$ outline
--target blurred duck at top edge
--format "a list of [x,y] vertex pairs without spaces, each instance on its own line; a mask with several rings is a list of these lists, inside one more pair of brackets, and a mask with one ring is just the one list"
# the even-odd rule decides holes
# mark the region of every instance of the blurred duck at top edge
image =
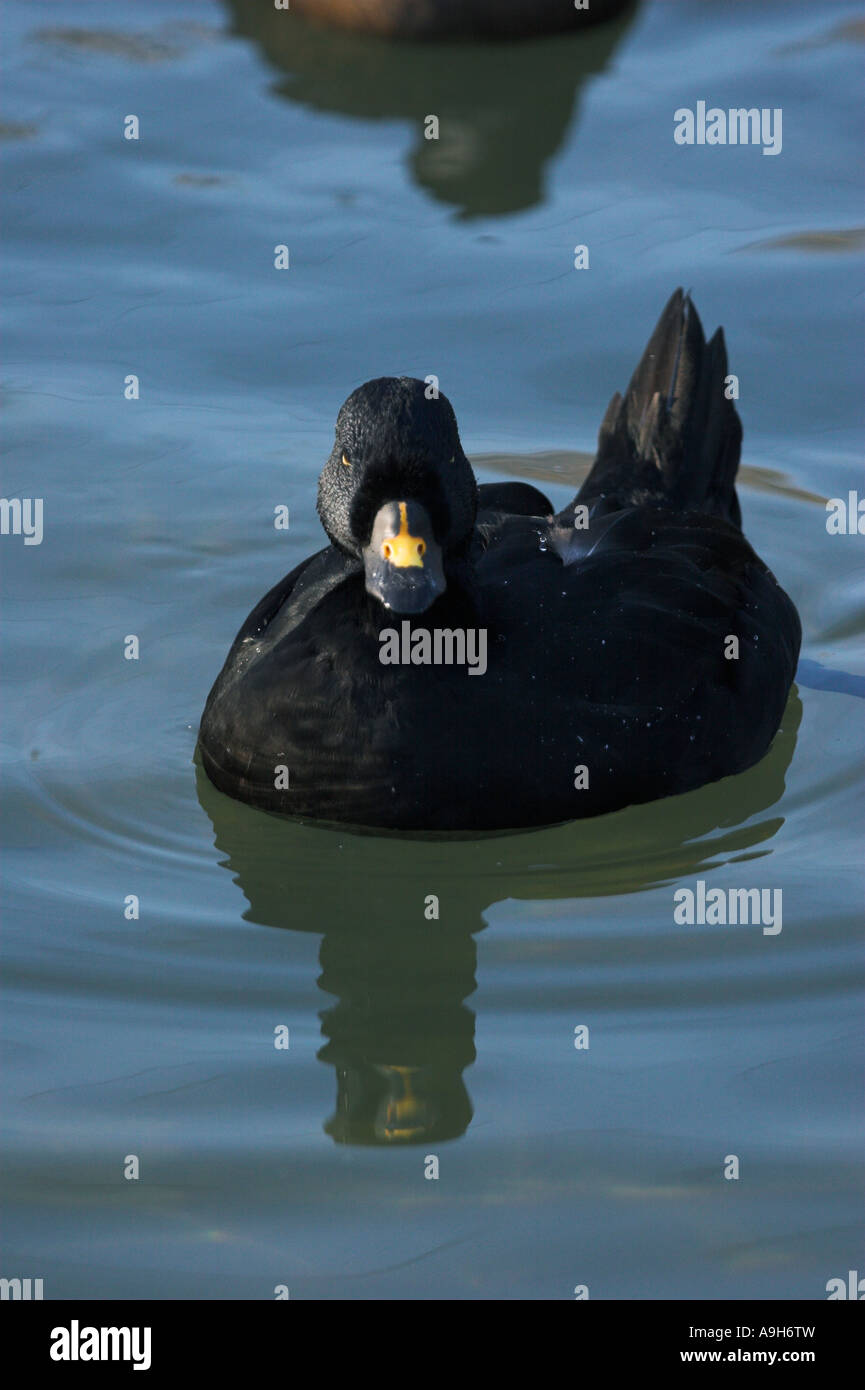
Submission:
[[624,9],[628,0],[289,0],[260,0],[272,11],[302,15],[312,22],[356,32],[411,39],[491,38],[514,38],[579,29],[609,18]]

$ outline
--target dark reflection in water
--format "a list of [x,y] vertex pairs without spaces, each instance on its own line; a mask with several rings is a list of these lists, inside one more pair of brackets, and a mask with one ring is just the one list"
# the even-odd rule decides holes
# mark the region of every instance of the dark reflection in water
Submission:
[[[413,178],[426,191],[467,218],[511,213],[536,206],[542,199],[545,165],[563,143],[580,90],[588,78],[604,71],[631,22],[634,6],[628,4],[620,17],[575,34],[518,43],[413,44],[317,28],[274,8],[271,0],[225,0],[231,16],[231,33],[254,40],[269,63],[288,76],[274,88],[281,97],[313,109],[371,120],[407,119],[418,133],[408,162]],[[439,140],[425,139],[423,122],[431,114],[440,118]]]
[[327,932],[321,942],[321,988],[337,997],[338,1003],[321,1015],[322,1031],[328,1040],[317,1056],[336,1069],[338,1090],[335,1115],[323,1126],[337,1142],[361,1144],[423,1143],[456,1137],[466,1130],[473,1112],[461,1073],[475,1060],[474,1036],[475,1014],[462,1001],[475,990],[476,947],[473,935],[432,922],[406,930],[391,922],[392,904],[386,920],[378,928],[373,920],[358,933]]
[[[320,1014],[325,1043],[317,1056],[337,1071],[337,1104],[323,1128],[339,1143],[388,1145],[443,1140],[464,1134],[473,1113],[462,1073],[475,1060],[473,1011],[464,1003],[477,986],[475,934],[484,928],[484,912],[502,900],[572,899],[618,895],[687,879],[727,861],[765,856],[784,818],[768,814],[782,795],[801,717],[801,704],[794,690],[772,750],[755,769],[680,797],[537,832],[475,838],[382,836],[294,822],[251,809],[217,792],[197,765],[198,799],[213,823],[216,846],[250,906],[244,918],[263,925],[322,934],[319,986],[338,1000]],[[438,899],[439,919],[427,920],[431,894]]]

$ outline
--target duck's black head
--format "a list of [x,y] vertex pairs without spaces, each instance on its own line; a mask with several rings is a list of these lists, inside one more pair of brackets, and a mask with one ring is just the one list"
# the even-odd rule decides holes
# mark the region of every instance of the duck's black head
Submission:
[[334,448],[319,478],[318,511],[327,534],[340,549],[363,560],[368,591],[395,613],[413,614],[425,611],[446,588],[449,570],[465,556],[473,532],[477,503],[477,485],[469,462],[463,452],[453,410],[447,399],[420,380],[405,377],[375,379],[356,389],[344,403],[337,417]]

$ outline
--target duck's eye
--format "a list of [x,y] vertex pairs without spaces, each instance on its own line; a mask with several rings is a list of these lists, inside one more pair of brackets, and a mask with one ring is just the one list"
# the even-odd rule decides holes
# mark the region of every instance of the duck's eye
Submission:
[[342,453],[342,464],[347,467],[351,467],[351,462],[345,453]]
[[417,552],[420,557],[425,553],[426,546],[424,541],[420,540],[417,545]]
[[391,545],[387,543],[383,544],[382,552],[385,559],[391,559],[393,552]]

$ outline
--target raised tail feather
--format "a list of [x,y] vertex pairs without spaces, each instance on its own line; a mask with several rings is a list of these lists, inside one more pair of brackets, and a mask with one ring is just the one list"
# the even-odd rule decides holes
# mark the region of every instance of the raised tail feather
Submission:
[[576,501],[582,503],[603,495],[612,506],[660,505],[679,510],[695,510],[720,516],[739,526],[742,519],[735,487],[743,431],[733,401],[726,397],[727,357],[723,331],[719,327],[708,344],[691,298],[678,288],[668,301],[624,396],[614,395],[600,428],[596,459]]

